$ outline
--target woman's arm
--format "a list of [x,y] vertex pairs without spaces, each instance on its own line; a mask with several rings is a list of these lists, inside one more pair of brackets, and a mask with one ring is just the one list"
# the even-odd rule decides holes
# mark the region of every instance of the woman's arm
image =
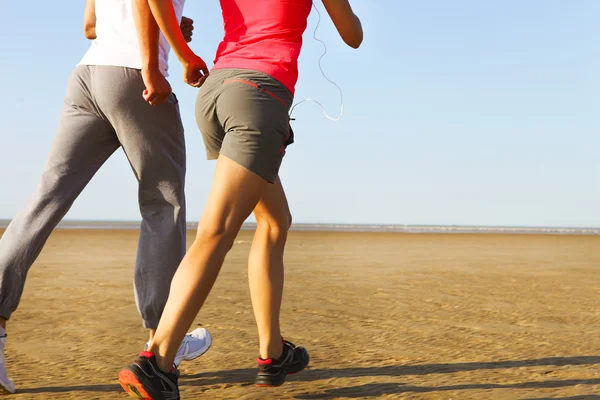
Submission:
[[83,26],[84,32],[84,36],[88,39],[92,40],[96,39],[96,23],[95,4],[95,0],[86,0],[86,4],[84,14],[84,22]]
[[339,34],[346,44],[351,47],[356,49],[360,46],[363,40],[363,32],[360,20],[354,13],[348,0],[322,0],[325,7]]

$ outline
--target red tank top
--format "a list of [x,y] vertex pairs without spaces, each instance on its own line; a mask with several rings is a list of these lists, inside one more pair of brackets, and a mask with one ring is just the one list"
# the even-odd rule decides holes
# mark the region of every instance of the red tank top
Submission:
[[213,69],[233,68],[252,69],[268,74],[279,81],[289,89],[293,95],[298,77],[298,59],[302,45],[302,37],[307,25],[307,21],[312,5],[312,0],[220,0],[223,16],[225,37],[218,47]]

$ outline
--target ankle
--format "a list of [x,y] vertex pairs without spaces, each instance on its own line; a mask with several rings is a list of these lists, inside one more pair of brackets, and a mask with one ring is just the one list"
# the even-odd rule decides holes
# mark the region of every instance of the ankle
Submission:
[[261,346],[260,353],[260,357],[263,359],[268,359],[270,358],[275,359],[279,359],[283,353],[283,343],[281,339],[272,341],[265,346]]
[[158,355],[156,355],[156,362],[159,368],[164,372],[170,373],[173,372],[174,367],[173,363],[166,362],[165,358],[161,357]]
[[166,360],[163,354],[161,356],[159,347],[154,345],[152,342],[146,351],[146,353],[154,354],[156,363],[159,368],[160,369],[165,372],[171,372],[173,368],[173,364],[166,361]]
[[0,318],[0,327],[4,329],[5,330],[6,330],[6,326],[7,320],[5,318],[1,317]]

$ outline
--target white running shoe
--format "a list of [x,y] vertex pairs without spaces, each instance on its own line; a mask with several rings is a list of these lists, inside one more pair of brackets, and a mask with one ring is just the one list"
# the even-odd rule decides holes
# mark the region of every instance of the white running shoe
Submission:
[[[174,363],[177,368],[183,360],[187,361],[191,361],[207,352],[212,344],[212,338],[209,332],[204,328],[197,328],[185,336],[177,352]],[[145,348],[148,348],[150,343],[147,341]]]
[[15,394],[16,390],[15,386],[12,381],[8,378],[5,363],[5,358],[4,356],[7,337],[6,331],[0,327],[0,394]]

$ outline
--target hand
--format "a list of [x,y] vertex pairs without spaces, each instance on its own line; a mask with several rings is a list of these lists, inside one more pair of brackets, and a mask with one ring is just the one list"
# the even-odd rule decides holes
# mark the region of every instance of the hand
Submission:
[[184,69],[184,81],[191,86],[196,87],[200,87],[208,76],[209,72],[205,62],[198,56],[193,53],[181,62]]
[[164,103],[171,93],[172,90],[170,85],[158,68],[144,68],[142,71],[142,77],[146,88],[143,92],[143,98],[151,105],[159,105]]
[[184,16],[182,16],[180,27],[180,28],[185,39],[187,43],[191,42],[194,28],[194,21],[190,18],[188,18]]

